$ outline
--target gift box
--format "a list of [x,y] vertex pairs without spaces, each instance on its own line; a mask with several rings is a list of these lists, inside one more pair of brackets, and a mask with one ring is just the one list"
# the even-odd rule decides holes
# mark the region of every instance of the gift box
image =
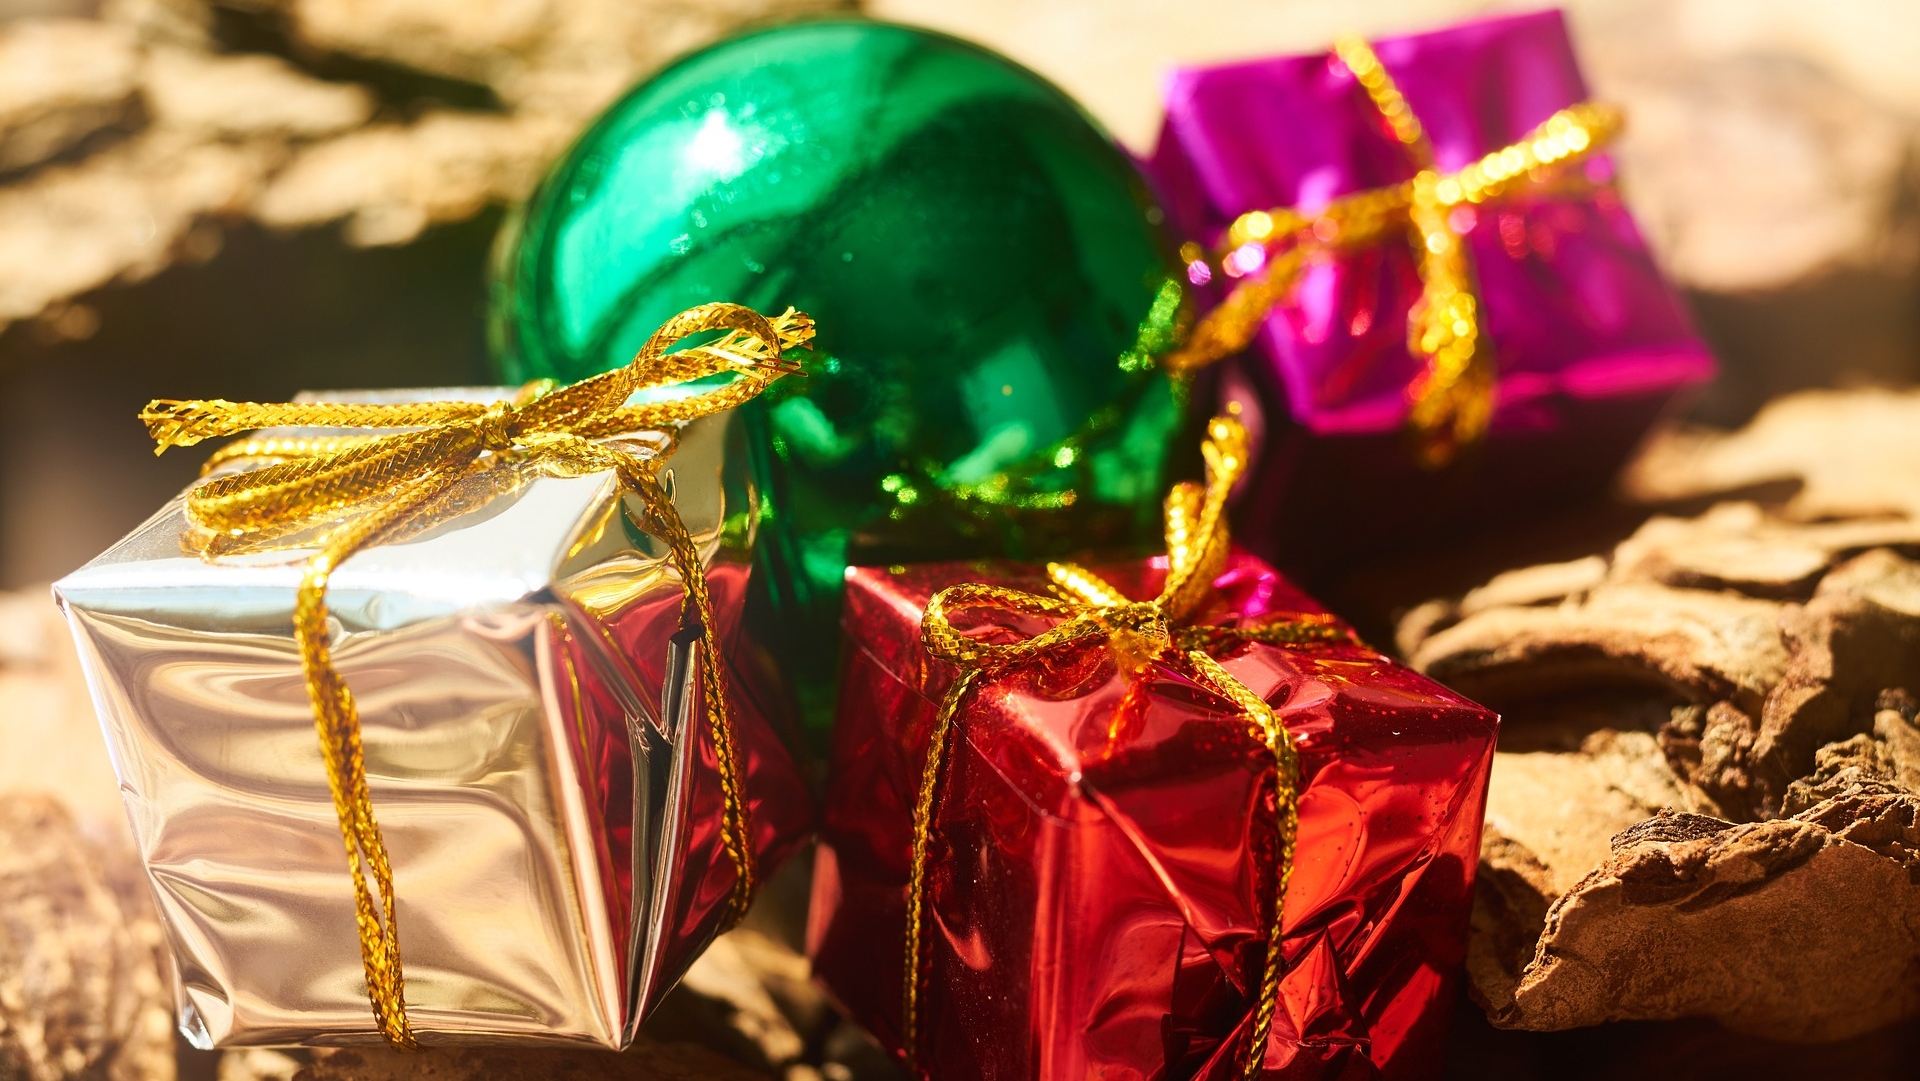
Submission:
[[1546,10],[1374,42],[1347,41],[1328,52],[1176,71],[1165,86],[1166,122],[1148,166],[1187,245],[1188,277],[1212,308],[1197,347],[1173,365],[1205,365],[1244,347],[1218,374],[1221,396],[1240,403],[1261,450],[1235,525],[1252,550],[1294,566],[1399,542],[1413,528],[1425,539],[1603,487],[1654,420],[1714,374],[1714,363],[1623,204],[1603,147],[1622,123],[1618,112],[1589,101],[1561,13]]
[[[354,498],[337,498],[352,469],[382,458],[388,444],[313,430],[264,432],[114,547],[54,586],[81,654],[174,963],[180,1028],[196,1046],[545,1042],[624,1047],[643,1017],[811,826],[810,799],[746,665],[710,665],[706,651],[745,657],[738,619],[748,582],[754,499],[736,410],[625,435],[528,416],[511,389],[332,394],[322,406],[195,406],[396,427],[409,463],[441,453],[453,482],[400,472]],[[197,501],[283,498],[266,483],[302,472],[335,485],[296,522],[260,512],[262,538],[234,545],[239,526],[201,521]],[[318,552],[335,554],[320,572],[319,657],[298,633]],[[416,408],[472,419],[423,430]],[[372,422],[354,420],[343,402],[362,402]]]
[[1203,508],[1190,491],[1169,501],[1169,556],[1092,568],[967,562],[849,570],[845,626],[846,660],[808,936],[816,973],[846,1010],[924,1076],[935,1078],[1177,1078],[1426,1076],[1436,1058],[1463,943],[1497,717],[1355,642],[1346,628],[1254,556],[1227,548],[1217,520],[1226,492],[1217,470]]

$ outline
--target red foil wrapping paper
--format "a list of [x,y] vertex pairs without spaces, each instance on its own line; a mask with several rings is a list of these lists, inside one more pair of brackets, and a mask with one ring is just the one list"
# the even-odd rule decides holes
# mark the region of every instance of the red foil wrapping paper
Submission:
[[[1171,666],[1152,662],[1137,678],[1120,673],[1106,644],[1058,651],[985,680],[960,708],[931,826],[919,1064],[936,1079],[1238,1078],[1265,954],[1276,833],[1273,761],[1231,704]],[[1261,1076],[1268,1078],[1398,1078],[1430,1073],[1444,1035],[1451,983],[1462,953],[1497,716],[1359,644],[1277,647],[1248,642],[1215,654],[1225,669],[1274,706],[1297,743],[1301,761],[1298,848],[1283,917],[1285,973]],[[1009,564],[950,563],[849,570],[845,616],[846,658],[808,938],[816,973],[847,1011],[900,1055],[907,892],[916,793],[940,701],[957,673],[922,650],[919,625],[926,602],[943,587],[971,581],[1046,593],[1041,568]],[[1235,551],[1200,621],[1226,626],[1325,613],[1256,557]],[[1165,575],[1166,558],[1091,568],[1133,598],[1153,597]]]

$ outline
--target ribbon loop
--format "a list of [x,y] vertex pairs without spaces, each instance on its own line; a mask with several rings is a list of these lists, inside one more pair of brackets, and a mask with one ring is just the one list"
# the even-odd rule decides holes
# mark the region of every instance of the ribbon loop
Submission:
[[[332,660],[325,594],[332,571],[354,553],[427,514],[463,481],[509,458],[542,460],[577,469],[611,469],[646,508],[642,527],[667,542],[685,587],[682,620],[702,627],[698,654],[708,731],[718,763],[723,801],[722,843],[736,872],[728,923],[741,917],[755,887],[750,824],[741,792],[729,697],[701,555],[657,475],[677,425],[739,405],[782,376],[799,370],[783,352],[810,346],[814,324],[792,308],[772,320],[738,304],[707,304],[677,314],[656,331],[628,365],[561,388],[539,380],[510,400],[488,404],[448,401],[389,404],[329,403],[250,403],[155,400],[141,413],[158,451],[270,426],[387,430],[388,434],[261,441],[215,458],[279,458],[268,465],[202,482],[188,493],[185,507],[209,558],[262,545],[303,529],[320,528],[295,600],[294,631],[355,891],[357,922],[370,1003],[383,1037],[397,1049],[417,1048],[407,1016],[391,867],[369,794],[357,704]],[[649,459],[599,440],[630,431],[667,428],[666,451]],[[635,406],[626,404],[640,390],[683,384],[726,373],[730,382]],[[687,337],[724,331],[717,341],[674,351]]]
[[[1254,244],[1265,252],[1264,269],[1248,276],[1196,325],[1184,344],[1162,360],[1169,371],[1183,374],[1247,349],[1272,309],[1287,299],[1310,259],[1371,246],[1399,229],[1416,258],[1423,291],[1408,316],[1408,350],[1427,365],[1406,387],[1407,427],[1418,462],[1434,469],[1452,460],[1461,448],[1485,437],[1497,398],[1496,359],[1482,332],[1477,286],[1463,236],[1455,224],[1455,209],[1504,195],[1517,185],[1543,186],[1557,168],[1586,159],[1612,141],[1624,123],[1618,108],[1586,101],[1558,111],[1519,140],[1453,172],[1440,172],[1428,133],[1370,46],[1362,38],[1342,37],[1332,56],[1350,71],[1417,171],[1410,181],[1338,197],[1314,214],[1287,207],[1257,210],[1242,215],[1226,230],[1223,252],[1232,253]],[[1182,257],[1192,264],[1205,256],[1197,245],[1188,245]],[[1223,256],[1216,256],[1217,270],[1230,276],[1238,273]]]
[[[1205,485],[1176,485],[1166,502],[1167,574],[1161,594],[1152,601],[1135,601],[1088,569],[1067,562],[1047,565],[1053,597],[974,582],[947,587],[929,600],[922,618],[922,643],[929,654],[960,669],[936,718],[915,807],[908,894],[902,1041],[911,1069],[919,1053],[919,1011],[925,947],[924,919],[927,863],[935,806],[952,726],[962,704],[980,680],[1073,643],[1102,638],[1113,651],[1118,669],[1133,678],[1152,661],[1183,658],[1200,683],[1221,694],[1245,718],[1249,731],[1275,758],[1280,836],[1273,908],[1267,923],[1267,955],[1244,1062],[1243,1076],[1253,1078],[1263,1058],[1277,1001],[1281,963],[1280,910],[1291,871],[1293,837],[1297,829],[1298,772],[1291,740],[1272,709],[1206,652],[1252,641],[1286,644],[1352,640],[1329,616],[1283,621],[1246,629],[1194,623],[1231,551],[1225,515],[1227,496],[1248,465],[1248,436],[1237,418],[1214,418],[1202,447],[1208,473]],[[956,628],[953,615],[965,609],[1004,617],[991,625],[1016,637],[1013,642],[988,642]],[[1025,635],[1009,626],[1024,616],[1058,619],[1046,629]]]

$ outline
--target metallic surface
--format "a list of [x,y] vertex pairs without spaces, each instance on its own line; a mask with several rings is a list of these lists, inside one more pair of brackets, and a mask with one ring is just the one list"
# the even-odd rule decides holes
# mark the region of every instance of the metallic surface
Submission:
[[[611,474],[558,478],[528,463],[494,470],[499,479],[424,532],[354,554],[332,577],[335,660],[359,700],[372,796],[392,856],[412,1026],[423,1044],[542,1040],[618,1047],[716,931],[735,876],[721,848],[712,747],[688,718],[698,695],[679,625],[680,587],[656,541],[632,528]],[[177,498],[125,540],[54,587],[74,629],[177,969],[182,1030],[198,1045],[378,1043],[359,957],[351,886],[290,626],[303,549],[205,561],[189,554],[182,502]],[[706,558],[723,640],[737,643],[753,516],[735,414],[690,424],[671,464],[677,505]],[[761,695],[741,686],[738,720],[758,857],[767,867],[789,852],[806,826],[806,797],[793,765],[754,703]]]
[[[1555,183],[1523,185],[1483,203],[1452,206],[1447,220],[1470,256],[1479,304],[1478,327],[1498,371],[1491,423],[1482,449],[1440,474],[1415,466],[1400,430],[1409,417],[1408,387],[1428,366],[1409,344],[1409,314],[1423,294],[1417,259],[1403,242],[1310,259],[1288,301],[1271,310],[1248,352],[1220,367],[1222,398],[1240,401],[1264,449],[1236,516],[1236,535],[1252,550],[1291,568],[1385,546],[1395,538],[1472,527],[1516,506],[1601,489],[1664,408],[1713,376],[1715,362],[1648,249],[1613,181],[1612,160],[1599,154]],[[1149,167],[1174,225],[1189,239],[1211,246],[1245,212],[1284,206],[1314,215],[1337,198],[1412,180],[1417,169],[1349,69],[1318,53],[1175,71],[1166,83],[1167,118]],[[1562,15],[1548,11],[1475,21],[1429,33],[1378,40],[1373,46],[1431,143],[1435,168],[1450,174],[1521,138],[1552,115],[1589,98]],[[1218,299],[1233,283],[1218,273],[1198,292]]]
[[[1448,175],[1437,169],[1430,140],[1387,71],[1364,40],[1350,36],[1336,43],[1334,61],[1349,69],[1419,171],[1408,182],[1339,196],[1310,213],[1283,207],[1249,211],[1234,219],[1219,244],[1218,272],[1243,279],[1197,326],[1182,347],[1164,360],[1170,371],[1190,370],[1241,352],[1251,343],[1274,307],[1290,298],[1302,270],[1333,253],[1358,251],[1398,237],[1412,247],[1422,292],[1408,311],[1409,352],[1426,360],[1429,368],[1406,388],[1410,434],[1417,436],[1417,451],[1429,466],[1449,464],[1458,448],[1482,439],[1493,409],[1494,371],[1490,347],[1481,340],[1475,274],[1455,222],[1470,224],[1472,207],[1520,187],[1589,186],[1590,178],[1569,173],[1608,142],[1621,124],[1617,108],[1586,102],[1556,112],[1512,144],[1489,150],[1482,159]],[[1203,285],[1216,275],[1197,244],[1188,241],[1182,249],[1191,281]]]
[[[1612,165],[1602,156],[1587,163],[1591,183],[1568,191],[1524,186],[1480,206],[1455,207],[1453,229],[1465,239],[1478,280],[1484,329],[1498,351],[1502,408],[1510,411],[1545,396],[1597,397],[1694,384],[1712,376],[1713,362],[1609,182]],[[1207,244],[1248,210],[1292,206],[1310,214],[1336,197],[1406,182],[1417,169],[1351,71],[1321,53],[1178,71],[1167,86],[1168,118],[1150,168],[1166,189],[1170,214],[1186,233]],[[1403,391],[1425,366],[1408,348],[1408,311],[1422,293],[1413,254],[1393,244],[1308,266],[1292,301],[1271,313],[1256,346],[1255,362],[1276,369],[1291,416],[1317,434],[1390,430],[1402,423],[1409,405]],[[1555,113],[1589,98],[1559,13],[1541,12],[1378,41],[1374,48],[1430,142],[1435,169],[1451,174],[1518,140]]]
[[623,364],[663,316],[718,295],[770,311],[792,303],[818,319],[817,360],[745,409],[757,432],[755,471],[771,507],[757,559],[782,624],[801,623],[786,664],[817,706],[809,718],[822,733],[829,721],[842,574],[846,565],[1007,553],[1029,559],[1063,555],[1085,544],[1147,540],[1178,411],[1170,384],[1147,354],[1170,344],[1181,297],[1159,213],[1131,162],[1066,95],[1029,71],[980,47],[929,31],[868,21],[814,20],[740,36],[684,57],[610,106],[547,178],[500,245],[491,315],[504,379],[575,378]]
[[[1121,674],[1104,642],[1050,656],[988,679],[959,716],[931,843],[921,1063],[931,1078],[1146,1079],[1236,1077],[1264,961],[1266,871],[1276,856],[1271,757],[1231,706],[1173,666],[1157,664],[1137,682]],[[1461,957],[1496,717],[1358,645],[1249,646],[1220,655],[1231,675],[1271,704],[1297,742],[1302,776],[1298,844],[1283,920],[1284,974],[1262,1076],[1413,1077],[1428,1071],[1444,1034],[1450,984]],[[1009,564],[942,564],[850,571],[846,620],[849,654],[808,937],[817,972],[840,1001],[890,1048],[900,1048],[902,952],[915,790],[938,706],[954,671],[928,659],[919,643],[921,610],[935,592],[962,581],[1043,591],[1041,569]],[[1224,624],[1325,612],[1252,557],[1235,553],[1200,618]],[[1094,567],[1130,598],[1154,596],[1166,562]]]

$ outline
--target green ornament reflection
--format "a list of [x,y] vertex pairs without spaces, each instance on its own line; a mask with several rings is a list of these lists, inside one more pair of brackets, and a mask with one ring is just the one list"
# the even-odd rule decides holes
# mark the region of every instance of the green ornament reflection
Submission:
[[665,317],[702,302],[727,299],[773,313],[791,304],[815,316],[819,333],[805,379],[787,379],[747,410],[763,501],[756,576],[771,603],[771,642],[801,689],[810,721],[827,722],[845,566],[985,555],[1042,558],[1089,546],[1129,545],[1153,536],[1168,444],[1181,420],[1173,389],[1152,358],[1171,344],[1181,307],[1156,209],[1131,163],[1058,89],[1000,56],[944,35],[863,20],[802,23],[732,39],[683,59],[613,104],[553,171],[500,245],[491,326],[505,379],[577,379],[625,363]]

